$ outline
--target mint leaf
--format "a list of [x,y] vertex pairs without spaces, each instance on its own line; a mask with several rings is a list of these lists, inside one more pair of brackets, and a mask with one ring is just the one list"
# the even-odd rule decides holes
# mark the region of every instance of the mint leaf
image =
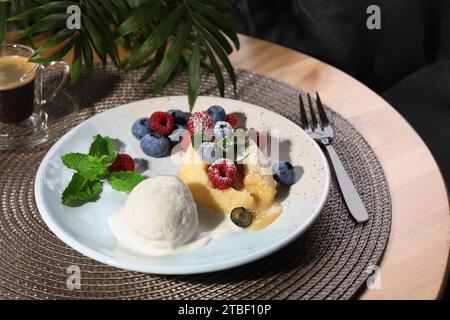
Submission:
[[105,178],[108,172],[108,168],[110,165],[108,156],[103,156],[99,158],[90,155],[78,153],[70,153],[62,156],[61,157],[62,162],[69,168],[76,171],[87,179],[92,181],[101,179]]
[[100,195],[102,191],[102,184],[98,181],[92,181],[87,179],[79,173],[75,173],[72,178],[69,184],[62,194],[62,203],[67,206],[74,205],[88,201],[96,199]]
[[104,137],[97,135],[92,143],[89,150],[89,155],[94,157],[103,158],[106,163],[112,164],[115,160],[117,156],[115,149],[114,143],[110,137]]
[[131,192],[137,184],[138,184],[147,178],[135,172],[125,171],[118,171],[116,172],[111,172],[108,177],[108,181],[112,188],[115,190],[123,192]]

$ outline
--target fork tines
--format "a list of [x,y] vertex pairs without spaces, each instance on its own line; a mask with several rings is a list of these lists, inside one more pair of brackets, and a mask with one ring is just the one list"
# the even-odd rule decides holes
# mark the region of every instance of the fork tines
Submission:
[[319,95],[317,91],[316,94],[316,102],[319,114],[320,120],[321,121],[323,126],[329,125],[330,123],[329,121],[323,105],[322,103]]
[[300,116],[301,124],[302,128],[306,131],[314,131],[329,125],[330,123],[319,95],[316,91],[316,104],[320,121],[320,124],[317,119],[312,100],[311,96],[308,92],[307,97],[308,101],[311,124],[309,122],[304,102],[301,94],[299,95],[300,107]]
[[303,99],[301,94],[299,94],[300,108],[300,116],[301,124],[302,128],[307,132],[312,130],[311,129],[306,112],[306,111]]

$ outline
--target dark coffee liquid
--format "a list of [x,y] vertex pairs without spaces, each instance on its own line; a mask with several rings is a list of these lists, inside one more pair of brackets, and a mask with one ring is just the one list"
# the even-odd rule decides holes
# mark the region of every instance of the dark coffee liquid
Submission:
[[32,115],[34,108],[35,86],[35,64],[29,63],[27,58],[16,56],[4,56],[0,58],[0,122],[9,124],[18,123],[26,120]]

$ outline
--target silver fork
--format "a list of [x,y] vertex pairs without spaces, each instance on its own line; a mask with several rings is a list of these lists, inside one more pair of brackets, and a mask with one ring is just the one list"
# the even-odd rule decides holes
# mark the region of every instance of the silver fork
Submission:
[[[347,173],[332,144],[334,134],[331,124],[328,118],[318,93],[316,93],[316,102],[318,113],[318,118],[312,104],[312,100],[309,93],[307,94],[311,121],[309,121],[307,115],[303,99],[301,95],[299,96],[300,102],[300,111],[301,125],[304,131],[318,143],[324,146],[328,153],[335,171],[338,182],[345,201],[351,214],[359,224],[367,221],[369,217],[366,209],[360,197],[357,192],[355,187]],[[320,122],[316,119],[319,118]]]

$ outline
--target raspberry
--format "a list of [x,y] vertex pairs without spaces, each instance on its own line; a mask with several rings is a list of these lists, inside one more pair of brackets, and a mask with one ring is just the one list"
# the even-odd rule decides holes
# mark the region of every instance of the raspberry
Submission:
[[132,157],[126,154],[118,154],[115,162],[109,167],[110,172],[121,171],[132,171],[132,173],[135,169],[135,163]]
[[232,114],[228,114],[226,117],[226,122],[227,122],[234,128],[238,127],[237,126],[237,120],[236,116]]
[[168,135],[173,132],[174,121],[172,116],[166,112],[156,112],[151,115],[151,116],[148,121],[149,128],[158,133],[162,135]]
[[213,125],[213,123],[211,117],[205,112],[196,112],[192,114],[187,123],[187,127],[190,133],[193,134],[198,133],[202,133],[210,129],[212,129]]
[[208,172],[208,177],[212,184],[214,188],[221,189],[226,189],[232,187],[236,177],[236,173],[237,169],[235,163],[227,159],[222,158],[217,160],[209,167]]

